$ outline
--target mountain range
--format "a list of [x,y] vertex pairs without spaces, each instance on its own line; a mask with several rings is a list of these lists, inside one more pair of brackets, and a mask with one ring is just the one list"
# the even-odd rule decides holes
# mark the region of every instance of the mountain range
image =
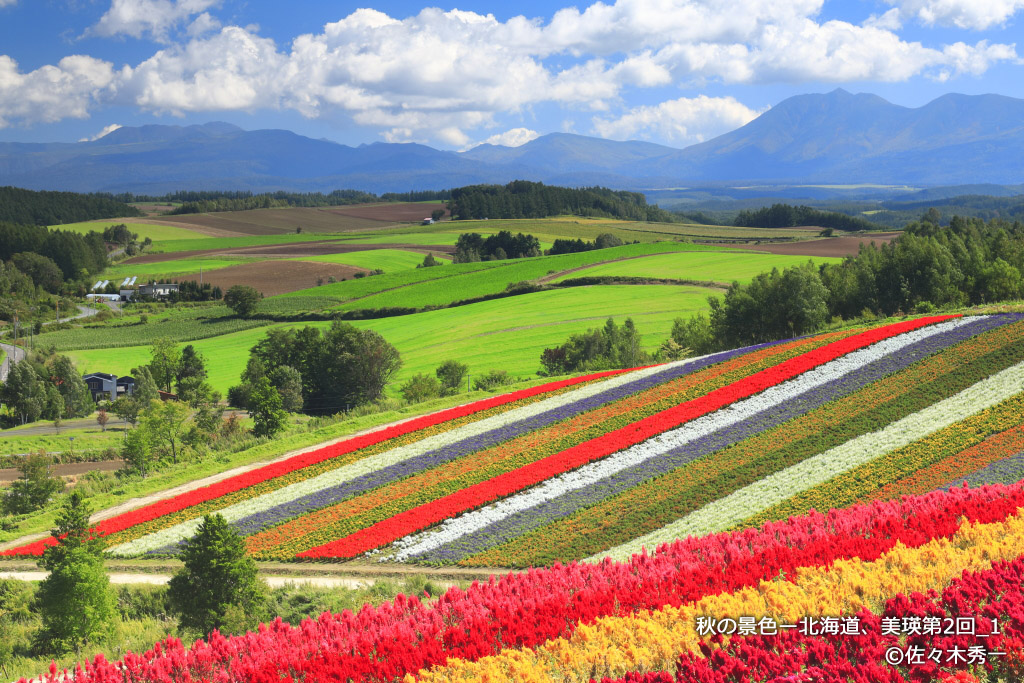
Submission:
[[0,143],[0,184],[35,189],[161,194],[183,189],[328,191],[345,187],[375,192],[433,189],[525,179],[563,185],[601,185],[623,189],[754,183],[906,184],[921,187],[975,183],[1013,184],[1024,180],[1024,100],[996,95],[969,96],[950,93],[918,108],[901,107],[872,94],[852,94],[840,89],[829,93],[791,96],[742,127],[702,143],[679,149],[641,141],[620,142],[564,133],[544,135],[516,148],[484,144],[463,152],[445,151],[414,143],[376,143],[354,147],[306,137],[284,130],[247,130],[222,122],[188,126],[151,125],[120,128],[96,140],[76,143]]

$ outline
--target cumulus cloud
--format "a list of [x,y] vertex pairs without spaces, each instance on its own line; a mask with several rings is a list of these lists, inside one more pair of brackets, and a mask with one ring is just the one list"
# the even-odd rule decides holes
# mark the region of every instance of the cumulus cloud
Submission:
[[890,4],[896,5],[902,16],[915,19],[927,25],[954,26],[958,28],[980,30],[1003,24],[1018,11],[1024,8],[1024,0],[888,0]]
[[0,8],[11,6],[12,6],[16,4],[17,0],[0,0]]
[[79,139],[78,142],[88,142],[95,141],[121,128],[122,128],[121,124],[111,124],[103,128],[100,132],[93,136]]
[[481,142],[475,144],[473,147],[483,144],[487,144],[510,147],[516,147],[521,146],[539,137],[540,134],[536,131],[523,127],[517,127],[498,134],[492,135]]
[[749,108],[732,97],[713,97],[700,96],[695,98],[681,98],[650,106],[641,106],[632,109],[620,117],[612,119],[594,118],[594,131],[602,137],[622,140],[634,138],[657,138],[684,144],[692,144],[706,140],[744,125],[762,113]]
[[90,34],[106,37],[125,35],[140,39],[147,32],[157,41],[166,42],[170,31],[193,16],[200,13],[199,28],[210,26],[214,19],[204,12],[211,7],[219,4],[220,0],[112,0],[110,8],[90,30]]
[[74,55],[63,58],[57,65],[47,65],[27,73],[20,72],[16,62],[9,56],[0,55],[0,127],[6,127],[16,121],[25,124],[54,122],[66,118],[87,118],[90,107],[114,81],[112,64],[88,56]]
[[[141,63],[123,67],[110,87],[113,101],[160,113],[291,108],[309,118],[326,117],[376,128],[384,139],[394,141],[439,141],[459,148],[480,137],[474,130],[495,127],[498,114],[521,113],[541,104],[600,113],[594,126],[615,135],[633,125],[638,133],[662,131],[681,138],[707,134],[698,117],[691,122],[683,109],[700,97],[622,112],[623,104],[631,90],[677,85],[694,89],[709,81],[729,83],[904,81],[921,75],[939,80],[982,73],[997,61],[1018,61],[1014,46],[986,43],[929,46],[904,40],[897,32],[903,10],[897,7],[860,25],[819,19],[823,0],[750,0],[740,13],[723,6],[720,0],[627,0],[559,10],[549,21],[516,17],[501,22],[490,14],[429,8],[401,20],[374,9],[360,9],[284,46],[260,35],[257,27],[221,26],[208,11],[218,0],[115,0],[93,31],[107,35],[149,35],[165,40],[179,26],[189,38],[166,47]],[[736,100],[720,113],[732,122],[747,115]]]

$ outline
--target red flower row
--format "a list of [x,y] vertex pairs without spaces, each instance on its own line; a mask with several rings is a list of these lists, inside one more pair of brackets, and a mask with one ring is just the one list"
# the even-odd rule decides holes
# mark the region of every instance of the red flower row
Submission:
[[349,558],[381,546],[454,516],[512,494],[550,478],[639,443],[661,433],[793,378],[822,364],[883,340],[928,325],[944,321],[958,316],[936,316],[897,323],[869,330],[828,344],[639,421],[506,473],[399,514],[342,538],[299,553],[297,557],[316,558]]
[[[586,382],[640,369],[606,371],[545,384],[451,408],[405,421],[401,423],[294,456],[177,496],[159,501],[103,521],[95,528],[99,536],[114,534],[128,528],[266,481],[308,466],[423,429],[523,399]],[[49,538],[2,552],[0,555],[41,555],[46,546],[55,544],[55,539]]]

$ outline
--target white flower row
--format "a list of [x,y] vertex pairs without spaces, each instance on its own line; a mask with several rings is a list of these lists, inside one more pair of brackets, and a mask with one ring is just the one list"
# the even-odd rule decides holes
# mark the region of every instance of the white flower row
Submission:
[[430,551],[512,515],[575,490],[583,488],[643,462],[784,403],[806,392],[828,383],[914,343],[972,322],[979,318],[960,318],[922,328],[882,341],[829,362],[751,397],[742,400],[603,459],[550,479],[524,492],[444,522],[434,529],[408,536],[395,542],[397,560],[403,560]]
[[837,476],[971,416],[1019,393],[1024,389],[1024,362],[988,378],[951,397],[893,423],[879,431],[863,435],[742,488],[658,530],[589,558],[593,560],[606,556],[619,560],[626,559],[644,547],[651,549],[662,543],[691,535],[698,536],[724,530],[793,496],[824,483]]
[[[223,508],[218,512],[231,522],[343,483],[387,466],[393,465],[431,451],[543,413],[640,379],[692,363],[699,359],[686,359],[633,372],[625,373],[555,396],[441,433],[357,461],[316,476]],[[163,547],[194,535],[202,520],[198,517],[107,549],[107,553],[114,555],[133,556]]]

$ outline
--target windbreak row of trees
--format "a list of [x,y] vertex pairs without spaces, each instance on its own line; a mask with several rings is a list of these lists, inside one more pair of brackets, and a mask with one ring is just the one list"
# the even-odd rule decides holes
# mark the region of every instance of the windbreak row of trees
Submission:
[[656,206],[649,206],[643,193],[610,190],[602,187],[572,188],[549,186],[542,183],[526,181],[514,181],[505,185],[473,185],[451,190],[450,209],[455,219],[504,219],[537,218],[559,215],[572,215],[619,218],[629,220],[674,222],[674,216]]
[[430,190],[377,194],[360,190],[342,189],[328,193],[316,192],[306,193],[281,191],[262,193],[254,193],[250,191],[180,191],[160,196],[140,195],[130,193],[116,194],[116,199],[122,202],[180,203],[182,204],[169,212],[177,214],[269,208],[292,206],[297,207],[317,207],[379,202],[410,202],[447,200],[450,196],[450,190]]
[[477,233],[464,233],[459,236],[456,245],[455,263],[463,263],[476,262],[484,260],[503,260],[511,258],[519,258],[541,256],[539,240],[535,236],[521,233],[513,234],[509,231],[503,230],[485,238]]
[[758,275],[748,284],[733,283],[723,298],[709,297],[710,315],[676,321],[671,338],[696,354],[816,332],[833,318],[850,319],[865,315],[891,315],[994,302],[1024,297],[1024,224],[955,217],[947,228],[925,219],[907,226],[902,236],[883,246],[862,245],[857,256],[819,267],[809,264]]
[[70,231],[54,230],[34,225],[0,222],[0,260],[8,261],[16,254],[29,252],[49,259],[57,265],[65,280],[75,280],[99,273],[107,264],[107,251],[101,233],[91,232],[84,235]]
[[109,195],[101,194],[82,194],[70,192],[44,191],[34,191],[8,186],[0,187],[0,222],[5,222],[35,225],[56,225],[97,219],[138,216],[144,215],[139,210]]
[[864,219],[832,211],[825,211],[806,206],[792,206],[785,204],[772,204],[774,205],[754,210],[741,210],[734,221],[734,225],[739,227],[780,228],[800,226],[813,226],[851,231],[866,230],[876,230],[882,227]]

